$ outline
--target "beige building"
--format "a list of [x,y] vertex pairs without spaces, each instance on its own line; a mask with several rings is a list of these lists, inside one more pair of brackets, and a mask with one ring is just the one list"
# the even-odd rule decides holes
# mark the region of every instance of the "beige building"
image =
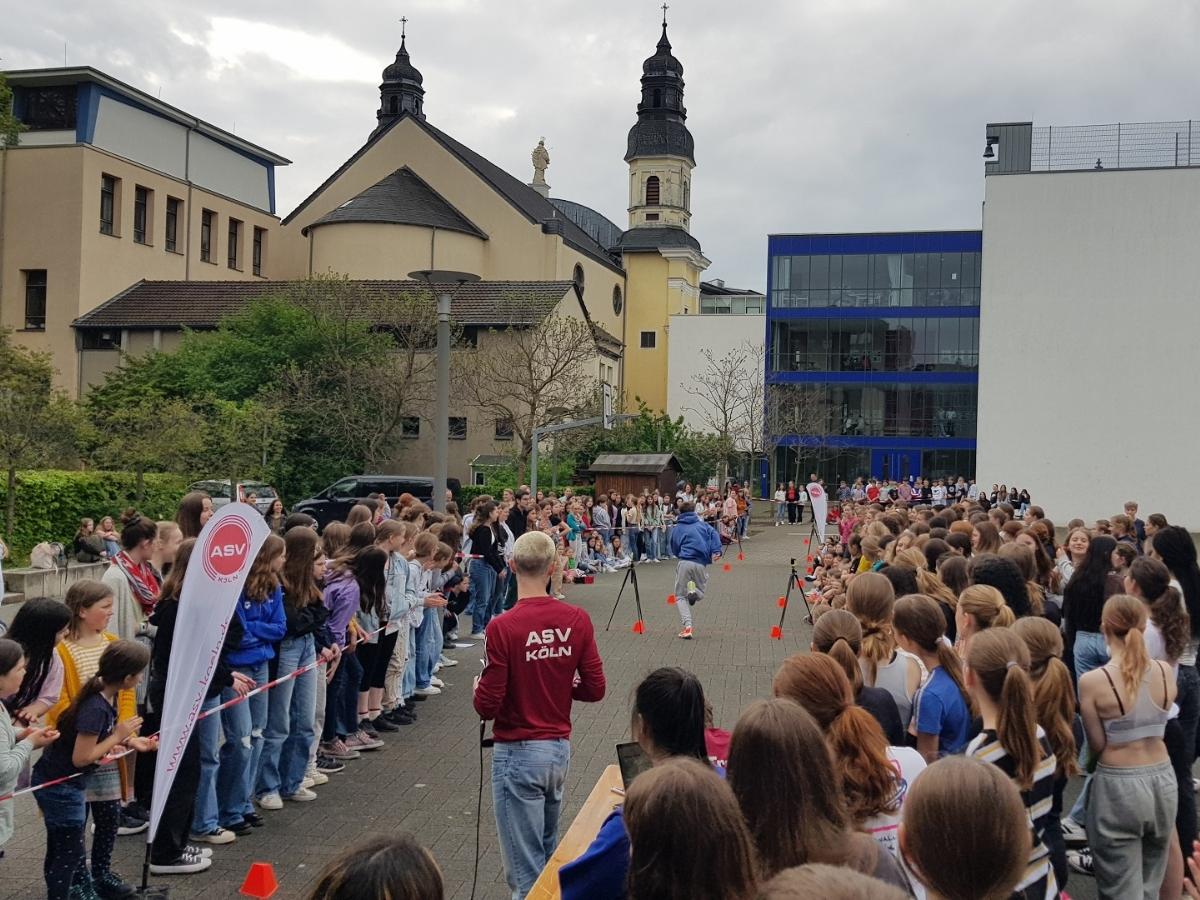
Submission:
[[[14,94],[14,113],[26,128],[15,147],[0,151],[0,325],[13,330],[22,344],[50,352],[62,386],[76,393],[86,389],[71,322],[140,279],[266,280],[279,274],[274,257],[274,170],[289,161],[89,67],[7,72]],[[99,346],[140,350],[139,346],[123,344],[119,332],[81,333],[82,349]]]

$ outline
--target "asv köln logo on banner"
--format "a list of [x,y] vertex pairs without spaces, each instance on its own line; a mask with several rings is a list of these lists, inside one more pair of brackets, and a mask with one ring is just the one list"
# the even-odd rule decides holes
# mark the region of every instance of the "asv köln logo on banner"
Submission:
[[238,515],[227,515],[208,536],[203,547],[203,564],[204,570],[210,579],[217,582],[226,583],[234,581],[246,562],[251,540],[251,529],[246,520]]

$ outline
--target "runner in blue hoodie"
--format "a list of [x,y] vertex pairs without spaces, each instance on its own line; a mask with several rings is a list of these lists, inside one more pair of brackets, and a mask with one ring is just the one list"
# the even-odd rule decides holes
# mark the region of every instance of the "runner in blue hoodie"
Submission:
[[694,503],[686,502],[680,506],[681,512],[671,533],[670,544],[672,555],[678,558],[677,572],[675,586],[676,604],[683,626],[678,638],[689,640],[693,637],[692,605],[703,599],[708,577],[707,566],[721,557],[723,549],[718,531],[697,517]]

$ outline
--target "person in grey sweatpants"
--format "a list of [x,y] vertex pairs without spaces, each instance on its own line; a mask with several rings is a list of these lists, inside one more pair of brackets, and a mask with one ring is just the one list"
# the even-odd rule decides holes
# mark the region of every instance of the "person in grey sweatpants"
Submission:
[[716,529],[696,517],[694,503],[685,503],[680,508],[680,514],[671,533],[670,544],[671,552],[678,560],[675,586],[676,606],[679,611],[683,627],[678,637],[682,639],[692,639],[693,633],[692,606],[704,597],[708,574],[707,566],[719,559],[723,552],[720,536]]

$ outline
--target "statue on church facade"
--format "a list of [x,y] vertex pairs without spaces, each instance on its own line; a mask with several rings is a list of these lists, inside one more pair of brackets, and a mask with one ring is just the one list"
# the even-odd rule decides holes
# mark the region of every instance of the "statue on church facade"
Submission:
[[534,169],[534,173],[533,184],[546,184],[545,175],[545,171],[548,167],[550,163],[550,157],[548,152],[545,147],[544,138],[539,140],[538,144],[532,152],[531,157]]

